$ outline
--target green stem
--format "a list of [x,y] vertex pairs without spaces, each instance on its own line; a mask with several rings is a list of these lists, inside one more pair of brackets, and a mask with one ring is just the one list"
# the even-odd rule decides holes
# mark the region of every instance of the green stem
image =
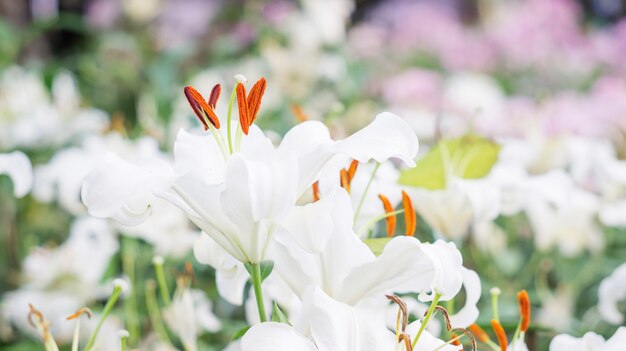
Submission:
[[124,304],[124,310],[126,319],[126,323],[131,339],[131,343],[134,343],[135,341],[140,339],[140,325],[139,318],[137,313],[138,309],[137,304],[137,289],[135,289],[135,267],[134,252],[137,252],[136,247],[136,242],[132,238],[125,237],[122,243],[122,268],[124,273],[129,279],[131,287],[130,293]]
[[412,347],[415,348],[420,337],[433,314],[434,311],[441,297],[441,294],[436,293],[433,300],[423,321],[412,343]]
[[168,307],[171,303],[170,293],[165,276],[164,272],[162,259],[154,263],[155,271],[157,280],[159,287],[161,297],[165,306]]
[[493,319],[499,322],[498,300],[498,298],[500,294],[500,290],[497,288],[492,288],[490,294],[491,292],[492,298],[492,307]]
[[260,319],[261,322],[267,322],[267,317],[263,300],[262,289],[261,265],[259,263],[251,264],[252,270],[251,277],[254,289],[257,306]]
[[227,117],[227,125],[228,143],[229,153],[231,154],[233,153],[232,138],[231,129],[232,111],[236,94],[236,89],[238,82],[234,87],[230,98]]
[[114,306],[117,301],[122,290],[121,286],[116,285],[112,294],[105,306],[100,319],[98,323],[96,328],[92,334],[84,351],[88,351],[92,348],[94,344],[98,334],[105,320],[112,310]]
[[381,164],[380,163],[376,163],[373,170],[369,180],[360,199],[356,210],[353,219],[353,224],[356,223],[357,219],[365,200],[366,196],[378,170]]
[[126,351],[127,345],[127,341],[128,337],[124,336],[122,336],[121,339],[121,351]]
[[158,304],[156,300],[156,284],[154,280],[148,280],[145,285],[146,304],[150,321],[154,330],[161,339],[161,340],[171,346],[171,342],[169,338],[165,327],[161,318],[161,315]]

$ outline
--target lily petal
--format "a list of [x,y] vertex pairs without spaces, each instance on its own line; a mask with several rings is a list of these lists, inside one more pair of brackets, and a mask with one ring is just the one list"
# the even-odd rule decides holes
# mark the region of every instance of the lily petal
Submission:
[[295,331],[293,327],[282,323],[270,322],[266,322],[254,326],[248,330],[241,340],[241,351],[278,351],[291,350],[314,351],[318,350],[312,342],[302,335]]
[[417,137],[409,125],[403,119],[389,112],[385,112],[376,116],[375,120],[367,126],[345,139],[334,144],[334,150],[338,152],[343,153],[363,163],[373,159],[380,163],[385,161],[390,158],[398,158],[404,162],[408,167],[414,167],[415,163],[414,159],[418,153],[419,146]]

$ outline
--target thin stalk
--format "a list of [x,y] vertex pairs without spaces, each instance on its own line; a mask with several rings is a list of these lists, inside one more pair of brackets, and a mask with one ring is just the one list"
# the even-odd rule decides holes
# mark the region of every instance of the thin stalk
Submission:
[[76,321],[76,325],[74,331],[72,345],[71,350],[74,351],[78,351],[79,342],[80,330],[80,319],[79,317]]
[[420,328],[417,333],[412,343],[412,347],[415,348],[418,341],[425,328],[433,314],[441,296],[441,294],[436,293],[435,296],[432,301],[427,313],[422,322]]
[[259,316],[261,322],[267,322],[267,317],[263,300],[262,289],[261,265],[257,263],[255,264],[251,264],[253,269],[252,270],[251,277],[254,289],[255,295]]
[[145,290],[146,304],[150,321],[154,330],[161,339],[163,341],[169,345],[171,344],[167,331],[164,325],[161,317],[161,313],[157,302],[156,295],[156,282],[153,280],[148,280],[145,285]]
[[490,292],[492,296],[492,305],[493,319],[499,322],[498,300],[498,298],[500,294],[500,289],[498,288],[492,288]]
[[381,164],[377,162],[372,172],[365,189],[360,199],[356,210],[353,219],[353,224],[356,223],[357,219],[365,200],[367,194],[372,183],[379,168]]
[[85,348],[85,351],[89,351],[93,346],[100,330],[105,320],[112,310],[120,295],[122,290],[122,286],[116,285],[112,294],[105,306],[100,319]]
[[124,311],[126,319],[126,324],[130,334],[132,343],[140,339],[140,329],[137,302],[137,290],[135,288],[135,265],[134,252],[136,252],[136,242],[132,239],[125,237],[122,243],[122,268],[124,273],[129,279],[131,287],[130,294],[127,298],[124,304]]
[[165,306],[167,307],[171,305],[171,299],[169,290],[165,276],[163,267],[163,263],[162,259],[160,260],[155,260],[154,265],[157,280],[161,297]]
[[238,82],[233,88],[230,99],[229,104],[227,116],[227,130],[228,138],[227,136],[229,152],[231,155],[233,152],[232,138],[231,129],[232,111],[236,94],[236,89]]

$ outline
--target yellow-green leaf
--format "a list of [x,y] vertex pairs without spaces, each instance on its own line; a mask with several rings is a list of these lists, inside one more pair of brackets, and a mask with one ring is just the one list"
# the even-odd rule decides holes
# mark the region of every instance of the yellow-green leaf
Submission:
[[458,138],[440,141],[426,156],[416,162],[416,167],[403,171],[400,176],[399,183],[405,185],[424,188],[433,190],[446,188],[446,181],[449,177],[454,176],[465,179],[475,179],[485,177],[497,161],[500,146],[487,138],[469,134]]

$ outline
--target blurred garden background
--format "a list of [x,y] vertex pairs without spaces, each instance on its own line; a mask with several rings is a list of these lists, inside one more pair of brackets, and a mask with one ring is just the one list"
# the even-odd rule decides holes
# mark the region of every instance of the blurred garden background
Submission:
[[[219,297],[214,268],[197,262],[191,249],[200,232],[176,210],[162,210],[154,220],[132,228],[89,216],[81,200],[81,184],[86,175],[114,151],[130,160],[149,155],[170,159],[178,129],[200,127],[182,91],[190,84],[207,96],[214,83],[224,84],[226,101],[236,74],[243,74],[252,81],[265,76],[268,83],[258,123],[276,141],[291,127],[304,120],[323,120],[335,138],[345,137],[369,123],[376,114],[388,110],[402,117],[416,132],[421,146],[416,168],[395,173],[378,172],[382,180],[408,188],[417,212],[417,237],[424,242],[440,238],[455,242],[463,254],[464,265],[479,273],[482,288],[477,325],[488,325],[492,312],[492,287],[500,288],[500,319],[512,330],[517,323],[516,291],[528,289],[533,307],[533,325],[526,337],[530,350],[547,350],[550,339],[561,332],[580,337],[589,330],[609,338],[624,321],[626,304],[626,196],[626,1],[614,0],[58,0],[0,0],[0,154],[23,153],[32,165],[31,179],[11,173],[7,162],[24,162],[19,158],[1,162],[0,193],[0,350],[40,350],[38,331],[28,323],[29,302],[44,313],[62,350],[69,350],[75,325],[65,318],[85,305],[98,314],[109,297],[113,279],[122,278],[131,286],[104,325],[98,350],[118,350],[117,329],[128,329],[130,347],[153,351],[164,338],[180,349],[183,329],[193,328],[199,350],[222,350],[248,326],[245,300],[238,305]],[[160,311],[166,304],[158,295],[159,267],[171,292],[179,285],[191,285],[198,315],[191,328]],[[83,321],[87,332],[99,318]],[[383,222],[371,236],[384,236]],[[224,116],[228,105],[223,102],[216,110]],[[451,177],[472,182],[456,184]]]

